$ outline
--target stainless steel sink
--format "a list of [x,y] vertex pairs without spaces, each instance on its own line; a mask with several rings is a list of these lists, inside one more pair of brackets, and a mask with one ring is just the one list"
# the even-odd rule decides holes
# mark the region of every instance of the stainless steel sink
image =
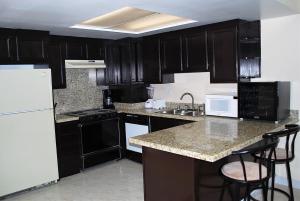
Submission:
[[167,114],[176,115],[187,116],[191,116],[195,117],[202,116],[205,114],[203,113],[205,112],[196,110],[190,109],[164,109],[166,110],[161,110],[156,113]]

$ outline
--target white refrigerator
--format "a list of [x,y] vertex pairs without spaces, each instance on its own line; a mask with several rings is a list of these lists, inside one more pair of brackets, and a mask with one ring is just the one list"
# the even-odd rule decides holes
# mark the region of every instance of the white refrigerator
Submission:
[[51,80],[51,71],[48,69],[24,69],[22,70],[0,70],[0,197],[47,183],[58,180],[58,171],[56,147],[55,132]]

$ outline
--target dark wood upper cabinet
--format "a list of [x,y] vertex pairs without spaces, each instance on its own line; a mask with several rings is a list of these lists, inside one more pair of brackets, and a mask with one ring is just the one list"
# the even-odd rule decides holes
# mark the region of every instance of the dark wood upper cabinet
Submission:
[[223,26],[214,28],[209,30],[209,54],[210,60],[209,62],[211,83],[233,83],[237,82],[238,78],[238,73],[237,42],[238,44],[237,38],[238,30],[236,25],[229,25],[224,27]]
[[186,72],[204,72],[208,71],[208,63],[207,58],[208,54],[207,49],[207,33],[204,29],[199,31],[194,31],[190,33],[184,33],[182,37],[183,47],[183,56],[182,54],[183,62],[183,71]]
[[47,51],[47,47],[49,32],[45,31],[22,30],[6,29],[0,29],[0,60],[1,64],[43,64],[48,62]]
[[0,63],[10,63],[16,60],[16,44],[15,46],[16,40],[15,31],[10,29],[0,29]]
[[131,44],[130,40],[124,39],[125,40],[117,41],[117,42],[119,46],[120,54],[120,59],[121,77],[121,83],[119,84],[130,84],[131,82],[135,82],[136,79],[135,74],[136,72],[134,60],[135,59],[133,53],[133,48]]
[[261,76],[261,48],[260,25],[260,21],[255,21],[253,22],[245,22],[240,24],[239,27],[239,52],[240,74],[240,79],[244,79],[257,78]]
[[132,42],[133,51],[133,55],[135,55],[134,61],[135,65],[135,83],[144,82],[143,61],[143,56],[142,41],[141,39],[137,39]]
[[153,84],[162,82],[161,68],[160,45],[160,39],[156,37],[145,37],[142,42],[143,62],[144,82],[147,83],[153,83]]
[[106,85],[118,85],[121,81],[121,75],[120,68],[121,70],[120,61],[120,49],[118,44],[113,41],[107,41],[105,45],[105,60],[106,64],[105,75]]
[[142,46],[143,62],[142,61],[143,67],[144,83],[157,84],[166,83],[170,83],[174,82],[174,74],[163,74],[162,71],[161,44],[161,40],[159,37],[155,36],[150,36],[148,37],[144,37],[142,42]]
[[[54,42],[48,31],[38,31],[0,28],[0,64],[41,64],[48,63],[52,71],[54,88],[62,88],[66,87],[65,72],[65,65],[64,63],[66,59],[80,60],[100,60],[104,59],[107,67],[105,70],[101,69],[97,70],[97,84],[116,85],[124,85],[140,83],[151,84],[171,83],[174,82],[174,73],[203,72],[210,71],[211,83],[234,83],[255,78],[260,77],[261,73],[261,60],[260,21],[251,22],[240,20],[231,20],[229,21],[160,34],[139,38],[127,38],[119,40],[109,40],[62,36],[58,37],[60,42]],[[49,37],[51,41],[49,45]]]
[[161,42],[162,71],[162,72],[166,74],[171,73],[179,73],[183,71],[182,54],[182,39],[180,35],[175,33],[176,34],[167,35],[162,37]]
[[106,85],[125,85],[139,83],[143,82],[143,78],[142,53],[140,40],[130,39],[126,39],[118,40],[114,41],[110,41],[106,43],[106,54],[105,61],[107,66],[105,75],[106,79]]
[[82,38],[70,37],[66,37],[64,48],[65,59],[67,59],[82,60],[87,59],[86,48],[86,44],[84,39]]
[[86,58],[89,60],[103,60],[105,58],[105,54],[104,41],[100,39],[86,39]]
[[209,65],[211,81],[213,83],[235,83],[239,81],[248,81],[252,78],[258,78],[261,74],[261,66],[260,64],[261,58],[260,27],[260,21],[249,22],[241,20],[233,20],[231,21],[219,23],[211,28],[209,28],[208,37],[208,45]]
[[47,45],[48,45],[49,32],[45,31],[41,31],[21,30],[17,30],[17,38],[16,42],[17,48],[17,60],[21,62],[22,63],[34,63],[32,64],[41,63],[47,63],[48,61]]
[[58,37],[54,37],[54,36],[50,38],[48,48],[48,54],[49,68],[51,69],[52,75],[52,85],[53,89],[67,88],[66,87],[66,75],[65,64],[63,54],[63,43],[65,42]]

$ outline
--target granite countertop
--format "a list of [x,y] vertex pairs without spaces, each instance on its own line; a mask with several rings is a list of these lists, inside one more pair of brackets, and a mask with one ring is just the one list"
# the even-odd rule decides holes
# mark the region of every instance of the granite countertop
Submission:
[[268,122],[249,120],[240,121],[239,119],[224,118],[216,117],[203,117],[196,122],[195,122],[167,129],[158,131],[148,134],[137,136],[129,139],[129,143],[136,145],[143,146],[172,153],[190,157],[211,162],[214,162],[225,157],[230,155],[232,151],[244,148],[261,140],[263,134],[270,131],[282,129],[286,123],[298,123],[298,119],[294,118],[290,118],[278,124],[272,122]]
[[57,114],[56,113],[55,118],[56,123],[61,123],[66,122],[79,120],[79,117],[77,117],[61,114]]
[[204,119],[206,117],[202,116],[195,117],[191,116],[183,116],[179,115],[167,114],[158,113],[159,110],[155,109],[151,109],[137,108],[119,108],[121,109],[117,109],[118,113],[123,113],[134,114],[150,116],[163,117],[167,118],[178,119],[194,121],[200,121]]

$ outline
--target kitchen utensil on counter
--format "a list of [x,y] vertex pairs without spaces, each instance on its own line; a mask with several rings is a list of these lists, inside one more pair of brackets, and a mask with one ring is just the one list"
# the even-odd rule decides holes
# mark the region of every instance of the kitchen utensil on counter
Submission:
[[114,109],[115,107],[113,103],[113,101],[111,95],[111,91],[108,89],[104,89],[106,90],[102,90],[103,96],[103,108],[106,109]]
[[149,109],[153,108],[154,100],[153,101],[154,93],[154,88],[152,87],[148,87],[146,88],[147,90],[148,99],[145,103],[145,108]]

